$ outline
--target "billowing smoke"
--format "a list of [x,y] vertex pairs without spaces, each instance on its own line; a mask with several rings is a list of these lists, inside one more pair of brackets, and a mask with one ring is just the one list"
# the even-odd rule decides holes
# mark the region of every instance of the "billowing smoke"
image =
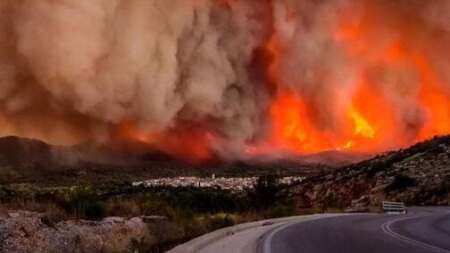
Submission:
[[[144,139],[165,149],[177,149],[184,142],[201,142],[227,158],[268,149],[266,146],[303,152],[356,147],[355,134],[376,139],[376,149],[400,145],[415,140],[450,131],[449,107],[450,73],[450,4],[446,1],[397,0],[333,1],[300,0],[97,0],[2,0],[0,6],[0,133],[34,137],[57,143],[75,143],[87,140],[107,141],[125,128],[134,132],[149,134]],[[292,110],[299,115],[299,123],[289,117],[284,122],[286,108],[278,105],[298,106],[299,100],[306,109]],[[382,105],[378,108],[360,101],[368,90]],[[379,117],[372,115],[378,109],[387,118],[380,123]],[[292,103],[279,102],[288,94]],[[403,133],[398,139],[391,139],[397,133]]]
[[136,121],[141,129],[151,132],[173,127],[178,120],[197,121],[209,118],[222,122],[221,130],[241,141],[253,134],[259,103],[260,84],[249,77],[248,70],[253,52],[263,42],[267,25],[257,19],[268,14],[267,5],[249,1],[232,7],[210,1],[179,1],[107,0],[19,1],[13,0],[1,2],[1,45],[1,83],[2,115],[5,122],[3,131],[16,131],[20,134],[43,135],[48,138],[59,139],[59,131],[66,135],[83,134],[96,137],[111,126],[126,120]]

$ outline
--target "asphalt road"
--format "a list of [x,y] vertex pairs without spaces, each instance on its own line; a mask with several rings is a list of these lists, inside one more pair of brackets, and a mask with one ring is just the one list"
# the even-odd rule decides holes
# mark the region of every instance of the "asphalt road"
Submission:
[[450,253],[450,208],[414,208],[406,215],[379,215],[365,214],[326,218],[303,222],[286,224],[266,233],[258,246],[258,253],[392,253]]

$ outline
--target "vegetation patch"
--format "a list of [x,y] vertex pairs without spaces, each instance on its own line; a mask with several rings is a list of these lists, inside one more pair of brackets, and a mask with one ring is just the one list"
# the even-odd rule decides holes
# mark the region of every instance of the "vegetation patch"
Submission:
[[0,205],[10,210],[25,210],[38,212],[43,214],[42,223],[52,226],[60,221],[72,219],[100,220],[106,217],[115,216],[123,217],[154,216],[160,216],[167,217],[168,222],[163,224],[149,224],[152,236],[156,237],[156,241],[134,240],[130,246],[130,252],[163,252],[180,243],[209,232],[240,223],[269,218],[287,216],[296,214],[296,209],[286,190],[285,186],[279,183],[278,176],[264,176],[259,179],[253,189],[249,189],[242,192],[233,192],[216,188],[174,187],[132,187],[127,184],[95,185],[84,185],[73,187],[39,187],[29,184],[0,186]]

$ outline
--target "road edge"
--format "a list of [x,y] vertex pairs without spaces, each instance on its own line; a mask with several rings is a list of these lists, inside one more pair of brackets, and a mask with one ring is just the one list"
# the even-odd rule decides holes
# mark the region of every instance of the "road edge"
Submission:
[[413,216],[411,217],[405,217],[388,221],[382,224],[381,227],[382,231],[386,234],[396,239],[408,244],[423,248],[432,252],[441,253],[450,253],[450,251],[446,249],[415,239],[401,234],[396,232],[392,229],[392,226],[396,223],[401,222],[407,220],[420,218],[422,216]]
[[169,253],[194,253],[198,252],[207,246],[222,239],[240,232],[259,227],[267,226],[271,225],[280,224],[274,230],[281,227],[284,227],[284,223],[291,224],[296,224],[296,223],[310,220],[345,215],[350,215],[343,213],[337,213],[335,214],[316,214],[296,216],[264,220],[236,225],[231,227],[227,227],[222,229],[217,230],[194,239],[178,246],[166,252]]
[[293,222],[288,222],[285,224],[279,226],[267,232],[263,237],[261,245],[258,246],[257,253],[271,253],[271,251],[270,247],[273,236],[280,232],[281,231],[290,227],[304,222],[318,220],[318,219],[331,218],[342,216],[358,215],[363,214],[368,214],[366,213],[337,213],[333,214],[323,214],[318,217],[310,217],[310,219],[306,219],[300,220]]

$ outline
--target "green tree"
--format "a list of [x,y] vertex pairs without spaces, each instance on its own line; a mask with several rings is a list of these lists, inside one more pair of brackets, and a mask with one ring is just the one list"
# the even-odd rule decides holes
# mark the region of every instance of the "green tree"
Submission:
[[254,187],[253,192],[249,194],[249,196],[253,203],[255,208],[260,209],[266,209],[272,207],[279,201],[283,200],[285,196],[282,196],[282,189],[277,176],[272,175],[263,176],[259,177]]

